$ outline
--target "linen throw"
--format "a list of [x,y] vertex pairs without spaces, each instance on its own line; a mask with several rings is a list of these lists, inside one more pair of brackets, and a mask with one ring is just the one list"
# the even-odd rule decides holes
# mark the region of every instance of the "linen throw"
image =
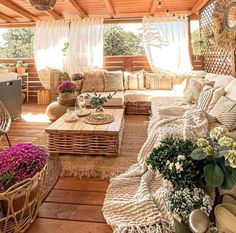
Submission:
[[[104,216],[107,222],[113,229],[114,233],[164,233],[173,231],[170,217],[163,202],[163,198],[164,187],[162,178],[158,172],[154,172],[147,166],[146,161],[153,148],[158,146],[158,145],[162,139],[171,135],[182,138],[191,138],[194,140],[201,136],[206,136],[208,131],[208,123],[204,111],[197,109],[188,110],[181,116],[174,116],[174,111],[171,115],[174,117],[167,118],[164,110],[162,108],[162,113],[159,113],[160,117],[152,127],[149,133],[149,135],[138,156],[138,163],[131,166],[128,171],[112,179],[107,191],[103,209]],[[172,111],[170,107],[166,109],[168,112]]]

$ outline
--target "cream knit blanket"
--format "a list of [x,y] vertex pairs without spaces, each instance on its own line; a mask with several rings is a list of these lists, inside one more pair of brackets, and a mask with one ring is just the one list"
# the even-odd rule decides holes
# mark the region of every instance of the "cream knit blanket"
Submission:
[[[149,134],[147,139],[138,155],[138,163],[130,167],[128,171],[112,179],[107,191],[106,197],[104,202],[103,211],[104,216],[107,222],[113,229],[114,233],[161,233],[172,232],[171,219],[164,205],[162,197],[163,190],[163,180],[158,172],[154,172],[146,165],[146,160],[153,148],[157,146],[162,139],[171,135],[182,138],[192,138],[193,140],[201,136],[206,136],[208,129],[208,122],[204,112],[200,110],[189,110],[179,117],[179,115],[175,116],[176,108],[170,107],[165,110],[162,109],[158,116],[160,116],[159,120],[155,122],[149,130]],[[171,117],[166,117],[166,112],[171,113]]]

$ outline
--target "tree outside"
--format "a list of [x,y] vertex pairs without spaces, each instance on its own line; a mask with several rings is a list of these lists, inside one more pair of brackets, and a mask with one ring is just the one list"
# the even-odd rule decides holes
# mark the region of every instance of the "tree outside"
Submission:
[[[145,50],[142,44],[142,33],[135,33],[131,31],[125,31],[123,27],[119,25],[104,25],[104,56],[135,55],[140,55],[145,54]],[[33,58],[33,46],[34,28],[16,28],[14,29],[9,29],[3,33],[2,38],[3,42],[0,45],[0,58]]]
[[126,31],[119,25],[106,25],[104,28],[104,55],[107,56],[131,55],[141,55],[145,54],[145,50],[143,45],[142,42],[142,35],[141,33],[135,34],[136,33],[130,31]]
[[2,37],[3,41],[0,46],[0,58],[32,58],[33,56],[33,45],[34,29],[32,28],[15,28],[13,29],[9,29],[5,32],[3,33]]

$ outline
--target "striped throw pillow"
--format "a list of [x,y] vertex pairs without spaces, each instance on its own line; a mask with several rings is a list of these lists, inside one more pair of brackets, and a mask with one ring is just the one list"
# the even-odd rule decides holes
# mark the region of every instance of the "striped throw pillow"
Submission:
[[227,97],[223,96],[222,96],[215,105],[209,113],[211,115],[215,117],[217,117],[222,114],[228,112],[235,106],[236,102]]
[[236,103],[235,101],[235,106],[228,112],[223,113],[216,117],[217,121],[219,122],[230,130],[232,130],[236,128]]
[[208,88],[204,89],[201,93],[197,102],[194,107],[194,108],[198,108],[206,111],[208,107],[209,103],[210,103],[213,96],[214,90],[214,88],[206,89]]

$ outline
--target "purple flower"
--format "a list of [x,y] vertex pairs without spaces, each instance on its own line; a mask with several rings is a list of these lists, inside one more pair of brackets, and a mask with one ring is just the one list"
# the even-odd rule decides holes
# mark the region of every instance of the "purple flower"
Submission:
[[36,146],[30,143],[24,144],[19,144],[7,149],[0,153],[0,192],[5,190],[16,183],[28,178],[31,178],[45,166],[47,157],[48,156],[44,148]]
[[83,80],[84,78],[84,73],[83,72],[79,72],[72,75],[72,80],[74,81],[79,80]]
[[74,93],[76,90],[76,84],[73,82],[69,81],[65,81],[61,83],[58,88],[58,92],[61,93],[67,93],[65,92]]

